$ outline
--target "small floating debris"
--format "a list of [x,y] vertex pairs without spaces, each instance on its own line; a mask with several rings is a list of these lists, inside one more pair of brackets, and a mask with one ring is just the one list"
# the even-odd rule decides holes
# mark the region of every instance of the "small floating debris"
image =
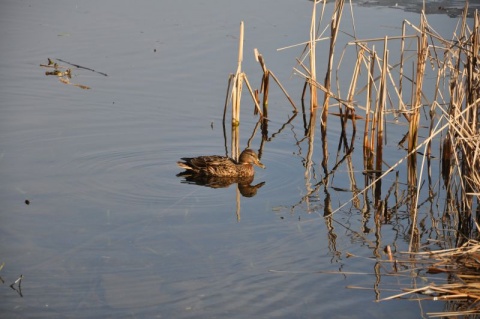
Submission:
[[[21,285],[23,278],[24,278],[22,274],[10,285],[10,288],[14,290],[18,293],[20,297],[23,297],[21,286]],[[15,286],[16,284],[16,288]]]
[[[45,74],[47,76],[54,76],[58,77],[59,81],[63,83],[75,86],[86,90],[91,88],[85,85],[75,83],[71,83],[72,73],[72,69],[61,65],[53,60],[47,57],[47,64],[40,64],[40,66],[45,68],[54,69],[51,71],[46,71]],[[70,65],[80,69],[85,69],[102,75],[107,76],[107,74],[100,72],[98,72],[92,69],[78,65],[70,63],[60,59],[56,59],[59,61]]]

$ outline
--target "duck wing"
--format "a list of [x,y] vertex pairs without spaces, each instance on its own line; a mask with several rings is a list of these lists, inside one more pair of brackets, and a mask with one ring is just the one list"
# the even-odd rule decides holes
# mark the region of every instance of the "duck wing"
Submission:
[[195,170],[200,170],[204,169],[208,167],[212,167],[219,166],[227,164],[235,164],[229,157],[214,155],[209,156],[202,156],[191,158],[180,158],[185,162],[181,163],[180,161],[178,165],[183,164],[182,167],[185,168]]

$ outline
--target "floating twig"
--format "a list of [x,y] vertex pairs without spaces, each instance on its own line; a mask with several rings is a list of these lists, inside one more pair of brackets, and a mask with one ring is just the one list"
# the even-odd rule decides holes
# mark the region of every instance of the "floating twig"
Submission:
[[[20,296],[21,297],[23,297],[21,288],[22,278],[23,280],[23,275],[20,275],[18,279],[10,285],[10,288],[16,291]],[[14,286],[17,285],[17,288]]]
[[109,76],[105,73],[101,72],[95,70],[91,68],[86,67],[76,64],[69,62],[58,58],[55,60],[57,60],[64,63],[68,64],[77,68],[82,69],[88,70],[93,72],[104,76]]

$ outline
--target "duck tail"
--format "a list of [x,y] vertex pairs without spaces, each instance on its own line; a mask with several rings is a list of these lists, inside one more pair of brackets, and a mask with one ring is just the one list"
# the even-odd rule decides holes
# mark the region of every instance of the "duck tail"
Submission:
[[189,165],[187,163],[178,161],[177,164],[180,167],[186,170],[193,170],[193,168]]

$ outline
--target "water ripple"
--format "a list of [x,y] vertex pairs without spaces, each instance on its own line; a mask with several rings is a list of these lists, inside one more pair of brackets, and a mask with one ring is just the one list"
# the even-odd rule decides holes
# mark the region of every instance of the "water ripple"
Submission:
[[281,194],[297,194],[300,192],[300,188],[304,187],[303,176],[299,163],[301,159],[291,152],[279,149],[266,149],[262,162],[266,165],[266,170],[257,169],[257,177],[260,181],[263,178],[267,179],[267,184],[264,190],[262,190],[262,194],[266,195],[269,194],[269,196],[276,193]]
[[[88,196],[100,197],[104,200],[113,200],[128,203],[158,204],[163,202],[167,199],[178,198],[180,182],[175,176],[175,164],[173,160],[166,163],[159,160],[169,158],[165,151],[146,149],[122,149],[97,151],[84,154],[75,159],[74,164],[82,177],[78,181],[81,185],[80,189]],[[195,192],[194,188],[189,192]]]

